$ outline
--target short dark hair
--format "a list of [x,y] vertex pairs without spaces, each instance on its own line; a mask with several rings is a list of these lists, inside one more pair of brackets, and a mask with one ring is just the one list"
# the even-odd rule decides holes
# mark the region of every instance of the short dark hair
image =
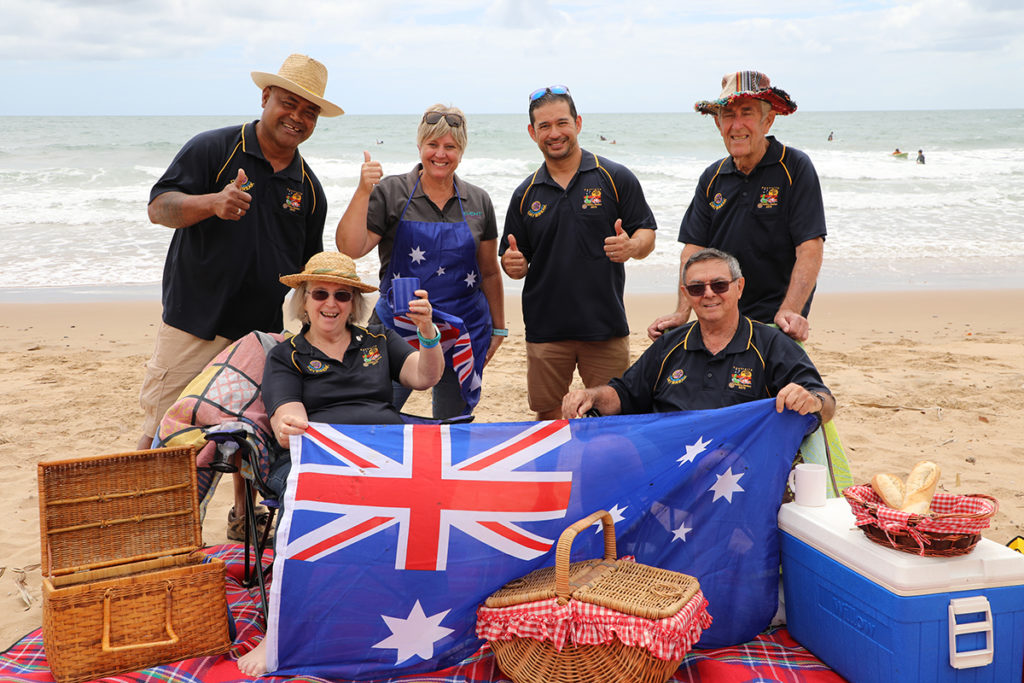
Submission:
[[685,278],[688,271],[691,266],[697,263],[714,260],[724,262],[730,270],[730,275],[735,279],[742,277],[742,272],[739,264],[736,258],[726,252],[712,248],[704,248],[691,256],[684,265],[682,275],[683,282],[685,285]]
[[548,92],[543,95],[529,102],[529,112],[530,124],[534,125],[534,110],[539,107],[558,101],[563,101],[568,104],[571,116],[574,120],[578,115],[573,99],[570,94],[566,93],[562,94]]

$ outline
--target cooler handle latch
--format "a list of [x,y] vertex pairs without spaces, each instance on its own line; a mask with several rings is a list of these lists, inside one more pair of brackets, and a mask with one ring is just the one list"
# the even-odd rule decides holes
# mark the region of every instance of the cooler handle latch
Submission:
[[[974,668],[989,665],[993,660],[993,626],[990,606],[986,596],[975,596],[950,600],[948,607],[949,625],[949,653],[950,665],[956,669]],[[976,633],[985,633],[985,645],[984,649],[957,651],[957,637]],[[957,623],[957,615],[981,614],[985,617],[981,620],[964,623]]]

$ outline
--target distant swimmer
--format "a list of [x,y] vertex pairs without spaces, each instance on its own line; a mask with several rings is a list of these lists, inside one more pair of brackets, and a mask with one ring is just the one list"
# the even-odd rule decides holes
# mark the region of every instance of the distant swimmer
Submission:
[[893,157],[902,159],[906,159],[908,155],[908,152],[901,152],[899,148],[896,148],[892,155]]
[[829,135],[828,136],[828,140],[829,142],[833,141],[833,139],[834,131],[830,131]]
[[925,164],[925,155],[923,154],[923,150],[919,149],[918,151],[918,155],[916,161],[919,164]]
[[608,139],[605,136],[601,135],[600,134],[600,139],[601,141],[605,141]]
[[377,139],[376,144],[379,145],[384,144],[384,140],[382,139]]
[[897,147],[893,153],[894,156],[900,155],[901,153],[899,148]]

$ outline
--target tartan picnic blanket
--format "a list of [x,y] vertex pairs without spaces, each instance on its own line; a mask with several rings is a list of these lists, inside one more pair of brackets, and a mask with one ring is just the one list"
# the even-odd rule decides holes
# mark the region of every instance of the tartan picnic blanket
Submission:
[[[235,426],[245,429],[249,434],[249,441],[258,454],[262,477],[267,476],[276,445],[272,441],[270,424],[262,400],[261,387],[266,353],[286,336],[274,333],[252,332],[229,345],[219,354],[189,383],[161,421],[156,438],[159,447],[195,447],[197,451],[197,479],[201,521],[221,475],[208,467],[214,456],[216,444],[206,439],[207,432],[212,428]],[[242,474],[252,479],[252,474],[247,472],[248,464],[243,458]]]
[[[735,647],[691,651],[670,680],[685,683],[744,683],[752,681],[767,683],[836,683],[844,680],[789,636],[785,628],[775,628],[761,634],[752,641]],[[247,589],[242,586],[243,552],[241,545],[223,545],[206,550],[226,563],[228,603],[237,628],[237,637],[226,655],[195,658],[131,673],[100,679],[108,683],[228,683],[254,680],[241,674],[236,665],[237,658],[255,646],[263,637],[257,588]],[[0,681],[7,683],[54,683],[44,652],[41,629],[37,629],[24,637],[0,655]],[[376,683],[511,683],[498,670],[492,653],[485,643],[475,654],[456,665],[438,672],[389,679]],[[309,683],[346,683],[313,677],[292,677],[287,680]],[[286,679],[268,676],[261,679],[270,682]],[[272,560],[269,550],[264,561],[268,566]]]

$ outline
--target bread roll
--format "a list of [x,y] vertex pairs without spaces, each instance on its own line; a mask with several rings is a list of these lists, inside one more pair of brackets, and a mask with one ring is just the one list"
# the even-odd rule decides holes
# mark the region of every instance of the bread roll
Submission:
[[915,465],[907,479],[903,504],[900,509],[915,514],[927,514],[930,510],[930,505],[941,473],[939,468],[935,463],[928,461],[921,461]]
[[905,489],[903,481],[894,475],[886,473],[879,473],[874,476],[871,482],[872,489],[879,495],[886,506],[897,510],[901,508],[903,504],[905,493]]

